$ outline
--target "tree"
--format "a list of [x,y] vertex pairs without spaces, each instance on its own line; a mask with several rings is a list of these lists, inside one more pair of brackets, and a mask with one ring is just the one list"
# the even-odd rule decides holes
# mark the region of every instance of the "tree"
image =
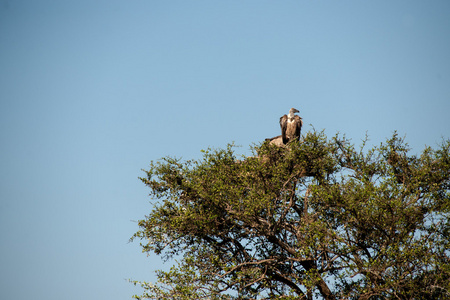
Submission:
[[203,159],[184,161],[168,157],[151,165],[142,181],[149,187],[156,202],[151,213],[139,222],[140,229],[131,239],[140,239],[144,252],[153,252],[167,259],[180,259],[169,271],[157,271],[158,283],[136,282],[145,289],[144,295],[135,298],[164,299],[448,299],[450,295],[450,140],[442,141],[437,150],[427,147],[419,156],[412,155],[405,141],[396,134],[381,145],[367,150],[365,144],[357,150],[347,138],[337,135],[329,140],[322,131],[306,133],[300,143],[292,143],[282,148],[266,142],[252,148],[254,157],[236,157],[233,144],[224,149],[204,151]]

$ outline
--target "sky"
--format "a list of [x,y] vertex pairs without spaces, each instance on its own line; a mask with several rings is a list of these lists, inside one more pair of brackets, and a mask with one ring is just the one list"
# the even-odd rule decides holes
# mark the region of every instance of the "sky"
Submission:
[[339,132],[359,145],[367,133],[370,145],[378,145],[397,131],[410,145],[412,153],[419,153],[427,145],[435,147],[450,134],[450,1],[381,0],[377,1],[347,0],[338,1],[316,0],[203,0],[64,1],[58,0],[0,0],[0,298],[20,300],[130,299],[143,291],[129,283],[127,279],[153,281],[154,270],[169,267],[156,256],[142,254],[138,242],[129,243],[129,239],[138,229],[136,221],[144,218],[152,209],[149,191],[138,179],[151,162],[167,156],[189,159],[200,159],[202,149],[223,147],[234,141],[240,154],[248,154],[251,145],[280,134],[278,119],[292,107],[299,109],[304,121],[303,133],[315,129],[332,136]]

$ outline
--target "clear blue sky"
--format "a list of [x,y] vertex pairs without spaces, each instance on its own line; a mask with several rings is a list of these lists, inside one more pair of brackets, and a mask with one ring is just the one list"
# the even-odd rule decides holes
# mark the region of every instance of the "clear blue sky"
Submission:
[[126,282],[128,278],[139,280],[153,280],[153,270],[162,267],[158,257],[147,257],[141,253],[138,243],[127,243],[138,227],[133,221],[141,219],[151,210],[149,192],[138,179],[151,160],[171,155],[188,159],[201,157],[200,150],[210,146],[220,148],[233,141],[246,153],[251,144],[279,134],[278,118],[292,107],[298,108],[305,122],[304,131],[325,129],[327,134],[344,133],[357,144],[368,133],[373,144],[379,144],[397,130],[417,153],[426,145],[436,146],[443,137],[450,137],[450,1],[334,1],[316,0],[268,1],[263,0],[185,1],[140,0],[126,1],[0,0],[0,299],[23,300],[129,299],[141,290]]

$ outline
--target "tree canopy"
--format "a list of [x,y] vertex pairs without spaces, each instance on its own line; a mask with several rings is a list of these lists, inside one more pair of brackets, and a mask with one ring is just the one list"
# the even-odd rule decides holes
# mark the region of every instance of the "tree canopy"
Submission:
[[183,160],[167,157],[152,163],[141,180],[150,188],[154,206],[149,215],[139,222],[139,229],[131,239],[140,239],[143,252],[160,254],[164,260],[174,259],[177,263],[168,271],[157,271],[157,283],[133,282],[141,285],[145,292],[135,298],[162,299],[449,299],[450,293],[450,140],[444,140],[435,150],[428,146],[418,155],[413,155],[405,141],[396,134],[380,145],[368,148],[365,141],[357,148],[347,138],[337,135],[329,139],[323,132],[309,132],[298,142],[279,147],[266,142],[252,148],[253,157],[236,156],[234,145],[230,145],[225,149],[207,149],[200,160]]

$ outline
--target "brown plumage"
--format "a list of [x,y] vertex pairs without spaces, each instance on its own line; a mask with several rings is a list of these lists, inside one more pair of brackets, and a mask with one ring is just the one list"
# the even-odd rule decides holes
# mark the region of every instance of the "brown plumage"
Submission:
[[283,144],[286,144],[293,140],[299,141],[298,140],[300,139],[301,129],[301,128],[303,124],[302,118],[297,115],[295,115],[296,111],[297,113],[299,112],[296,108],[291,108],[288,115],[283,115],[280,119],[280,125],[282,134],[282,138]]

